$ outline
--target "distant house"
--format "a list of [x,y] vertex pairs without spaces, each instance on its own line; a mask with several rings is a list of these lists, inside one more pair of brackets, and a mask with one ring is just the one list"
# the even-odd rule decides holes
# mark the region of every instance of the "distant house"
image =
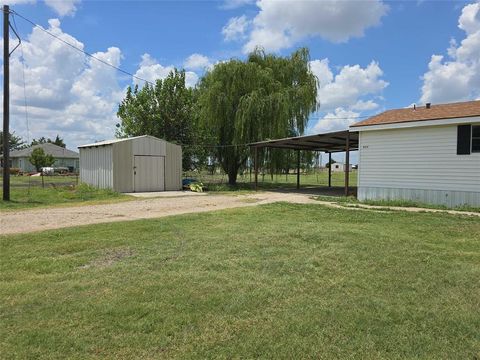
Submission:
[[480,101],[442,104],[391,110],[387,111],[351,126],[350,132],[359,132],[359,148],[358,197],[361,200],[393,200],[397,199],[453,206],[465,205],[480,206]]
[[[346,164],[342,163],[336,163],[338,162],[331,164],[331,171],[334,172],[345,172],[345,170]],[[349,171],[352,171],[353,166],[350,163],[349,167]]]
[[30,163],[29,158],[33,150],[37,148],[40,148],[44,150],[45,154],[49,154],[53,156],[55,160],[54,167],[63,167],[67,168],[72,172],[77,172],[79,169],[79,155],[77,152],[49,143],[45,143],[32,146],[24,149],[13,151],[10,153],[11,167],[19,169],[24,172],[31,172],[36,171],[35,167]]

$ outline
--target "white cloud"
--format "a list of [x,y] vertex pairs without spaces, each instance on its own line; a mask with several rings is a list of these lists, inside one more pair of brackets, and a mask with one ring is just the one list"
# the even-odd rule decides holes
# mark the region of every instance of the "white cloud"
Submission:
[[[56,12],[58,16],[62,17],[65,16],[73,16],[77,9],[77,5],[80,4],[81,0],[44,0],[45,4]],[[32,3],[36,3],[36,0],[5,0],[1,1],[1,5],[14,5]]]
[[363,68],[359,65],[344,65],[335,75],[330,66],[328,58],[320,60],[314,60],[310,62],[310,67],[312,71],[317,77],[319,81],[318,94],[317,100],[320,104],[320,113],[328,113],[321,117],[313,127],[311,131],[316,132],[340,130],[344,129],[357,120],[358,116],[363,112],[378,109],[379,105],[376,101],[388,83],[382,79],[383,73],[378,63],[372,61],[367,67]]
[[366,29],[380,24],[380,18],[387,13],[388,7],[381,0],[367,1],[354,1],[332,0],[321,1],[295,0],[274,1],[268,0],[260,0],[256,3],[260,10],[253,20],[253,29],[250,34],[249,40],[244,47],[244,52],[249,52],[259,45],[269,51],[275,51],[292,46],[298,41],[306,37],[317,36],[333,42],[344,42],[353,37],[362,37]]
[[253,4],[255,0],[225,0],[221,7],[222,8],[228,10],[236,9],[243,6]]
[[[124,98],[125,87],[129,81],[115,69],[69,47],[37,28],[33,28],[32,31],[22,43],[23,57],[25,68],[25,89],[23,80],[22,52],[20,48],[11,55],[11,128],[26,140],[43,136],[54,137],[58,134],[65,139],[68,147],[73,149],[78,145],[115,137],[115,125],[118,121],[116,114],[119,102]],[[173,66],[163,66],[148,54],[144,54],[136,75],[151,81],[166,77]],[[63,40],[83,50],[85,44],[63,31],[59,19],[50,19],[48,31]],[[116,67],[121,67],[122,54],[120,48],[110,47],[105,51],[99,51],[92,55]],[[194,86],[198,81],[198,75],[189,70],[186,74],[187,86]],[[29,131],[27,131],[24,102],[24,88],[28,105]]]
[[234,17],[230,18],[228,22],[222,29],[222,33],[225,41],[241,40],[245,38],[245,33],[248,27],[250,22],[245,15],[238,17]]
[[[142,60],[138,69],[134,75],[137,77],[144,79],[150,82],[154,82],[158,79],[166,78],[170,71],[173,71],[174,67],[172,66],[164,66],[158,63],[158,61],[146,53],[142,56]],[[135,84],[140,84],[144,83],[140,80],[135,78],[133,80]]]
[[480,30],[480,20],[479,9],[480,5],[479,2],[467,5],[463,8],[462,13],[459,19],[459,28],[463,30],[468,34],[473,34]]
[[0,5],[16,5],[21,4],[34,3],[37,1],[35,0],[4,0],[0,2]]
[[474,3],[465,6],[459,19],[459,28],[465,31],[466,36],[459,45],[455,39],[451,39],[449,48],[447,50],[448,57],[440,55],[432,55],[428,66],[428,70],[422,77],[423,82],[422,93],[420,100],[421,103],[430,102],[438,103],[468,100],[480,97],[480,3]]
[[361,111],[370,111],[378,108],[379,106],[380,105],[372,100],[362,101],[364,100],[359,100],[357,103],[352,106],[351,107],[352,110]]
[[62,17],[65,16],[73,16],[75,13],[77,9],[76,5],[80,3],[80,0],[44,0],[47,6],[48,6],[54,10],[58,15]]
[[[71,149],[83,143],[114,137],[118,102],[123,98],[123,91],[119,84],[117,71],[64,45],[36,27],[23,43],[23,55],[25,66],[25,89],[28,105],[30,133],[26,131],[24,100],[23,73],[20,49],[13,53],[11,60],[11,101],[12,129],[26,139],[36,137],[53,137],[57,134],[64,138]],[[72,36],[63,32],[57,19],[50,19],[48,31],[83,50],[84,45]],[[118,48],[111,47],[106,52],[96,52],[95,56],[116,66],[120,65],[121,53]]]
[[361,110],[369,110],[378,106],[371,100],[366,102],[361,101],[365,96],[378,95],[388,84],[385,80],[381,79],[383,72],[378,63],[372,61],[367,67],[363,68],[359,65],[346,65],[342,67],[338,73],[334,75],[329,65],[329,59],[315,60],[310,62],[311,71],[319,78],[318,99],[321,111],[331,111],[339,107],[350,108]]
[[[163,79],[167,77],[170,72],[174,70],[174,65],[163,66],[155,59],[146,53],[142,56],[142,60],[138,69],[134,75],[137,77],[141,78],[153,83],[158,79]],[[194,87],[198,81],[199,77],[195,72],[190,71],[186,71],[186,86],[190,87]],[[133,79],[134,84],[142,85],[143,83],[140,79]]]
[[338,108],[333,111],[329,112],[316,123],[312,130],[314,133],[318,133],[334,131],[347,129],[353,123],[357,122],[360,113],[349,110],[342,108]]
[[185,60],[184,65],[185,69],[196,70],[203,70],[210,67],[212,65],[210,61],[206,56],[196,53],[195,53],[191,55]]

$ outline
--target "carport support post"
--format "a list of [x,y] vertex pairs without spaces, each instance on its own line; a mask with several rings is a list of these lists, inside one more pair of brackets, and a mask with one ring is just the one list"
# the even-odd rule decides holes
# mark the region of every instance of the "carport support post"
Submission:
[[254,148],[254,163],[255,181],[255,191],[259,190],[258,189],[258,148],[256,145]]
[[331,160],[332,160],[331,156],[331,152],[329,152],[328,155],[329,155],[328,170],[328,187],[331,187]]
[[296,188],[299,189],[300,189],[300,150],[297,150],[297,183]]
[[350,136],[349,131],[347,131],[346,138],[345,160],[345,196],[348,196],[349,194],[349,167],[350,163],[349,159],[350,147],[349,149]]

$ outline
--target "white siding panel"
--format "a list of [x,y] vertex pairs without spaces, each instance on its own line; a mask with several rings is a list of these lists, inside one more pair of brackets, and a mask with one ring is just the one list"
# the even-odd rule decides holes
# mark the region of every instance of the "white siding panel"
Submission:
[[80,181],[99,188],[113,188],[113,173],[112,150],[112,145],[104,146],[86,148],[80,148]]
[[358,196],[359,200],[394,200],[398,199],[452,206],[468,205],[480,206],[480,153],[475,153],[468,155],[457,155],[457,126],[452,125],[415,128],[407,128],[360,132],[359,143],[359,165]]
[[440,126],[431,127],[372,131],[360,133],[360,140],[359,151],[360,155],[359,176],[359,187],[377,188],[394,188],[432,190],[444,190],[470,192],[480,192],[480,153],[474,153],[470,155],[456,155],[457,126]]

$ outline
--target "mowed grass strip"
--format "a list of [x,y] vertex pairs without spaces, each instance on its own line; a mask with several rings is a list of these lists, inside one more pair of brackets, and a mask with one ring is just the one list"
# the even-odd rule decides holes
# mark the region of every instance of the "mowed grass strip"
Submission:
[[[11,201],[4,201],[0,199],[0,211],[16,210],[57,206],[82,205],[90,205],[126,201],[134,199],[133,197],[115,192],[109,189],[98,189],[86,184],[69,184],[71,185],[56,184],[55,182],[47,183],[42,187],[37,184],[33,186],[22,186],[16,178],[10,192]],[[0,197],[4,193],[0,188]]]
[[332,209],[317,205],[272,204],[263,206],[150,220],[99,225],[0,238],[2,259],[0,263],[0,358],[49,358],[256,358],[471,359],[480,357],[480,220],[475,217],[457,217],[439,214]]

